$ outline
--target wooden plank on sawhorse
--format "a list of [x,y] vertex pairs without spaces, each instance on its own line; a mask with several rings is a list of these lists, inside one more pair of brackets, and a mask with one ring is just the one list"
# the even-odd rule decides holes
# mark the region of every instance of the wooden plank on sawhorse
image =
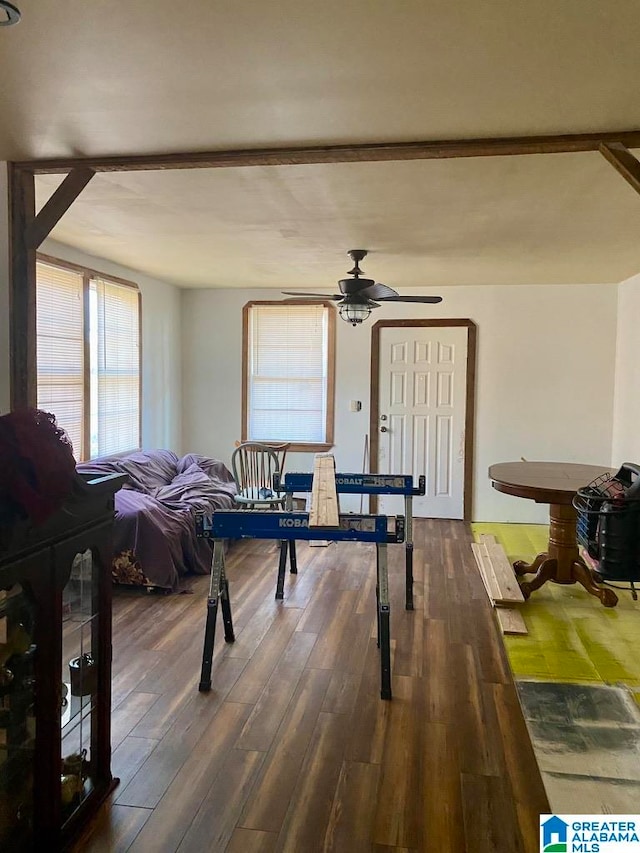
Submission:
[[336,528],[340,526],[337,491],[335,479],[336,473],[334,456],[328,454],[315,454],[314,467],[310,510],[309,515],[309,527]]

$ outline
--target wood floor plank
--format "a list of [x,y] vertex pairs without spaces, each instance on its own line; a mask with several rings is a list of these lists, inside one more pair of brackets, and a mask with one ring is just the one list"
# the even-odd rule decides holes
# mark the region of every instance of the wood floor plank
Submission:
[[503,745],[508,777],[510,781],[512,794],[516,804],[519,822],[522,828],[523,842],[526,853],[537,853],[538,814],[550,813],[549,802],[538,770],[534,752],[522,714],[517,713],[520,709],[519,700],[514,686],[510,684],[496,684],[492,686]]
[[491,685],[485,682],[479,677],[476,650],[469,646],[463,646],[463,677],[458,683],[458,697],[455,705],[456,709],[457,726],[455,730],[458,741],[458,750],[461,772],[470,774],[492,776],[502,776],[505,770],[504,755],[497,714]]
[[112,774],[120,780],[116,793],[123,791],[141,767],[146,761],[158,744],[158,740],[152,739],[137,738],[129,736],[122,741],[118,747],[112,754]]
[[425,672],[427,699],[425,708],[427,720],[445,722],[450,721],[452,709],[452,690],[451,680],[459,678],[459,674],[453,664],[453,655],[457,655],[457,647],[449,641],[446,621],[437,619],[427,619],[424,628],[424,639],[425,647],[429,650],[428,657],[428,665]]
[[116,750],[120,743],[130,734],[132,730],[146,714],[159,697],[160,693],[146,693],[133,690],[113,712],[111,718],[111,739],[112,751]]
[[503,634],[513,634],[526,635],[528,632],[523,616],[521,612],[511,608],[499,607],[495,609],[495,614]]
[[72,849],[72,853],[126,853],[151,814],[151,810],[107,804],[100,810],[89,835],[83,835]]
[[470,849],[477,853],[524,853],[523,842],[516,815],[515,805],[509,795],[508,781],[502,778],[468,774],[463,773],[461,777],[464,828],[466,845],[465,849]]
[[331,812],[332,804],[342,765],[348,733],[345,716],[341,715],[321,713],[319,717],[300,772],[278,840],[276,849],[285,853],[296,853],[318,849],[319,840],[325,837]]
[[236,748],[268,752],[284,715],[299,682],[302,673],[316,641],[318,635],[294,632],[287,647],[255,705],[236,743]]
[[199,809],[221,770],[223,764],[246,720],[251,706],[227,702],[222,706],[197,745],[167,788],[132,848],[135,853],[174,853],[192,824]]
[[354,612],[357,598],[357,592],[352,590],[344,590],[339,593],[336,605],[332,613],[316,643],[309,660],[309,667],[314,668],[332,669],[336,668],[336,661],[342,653],[348,652],[348,639],[351,634],[351,618]]
[[478,543],[471,543],[471,549],[476,561],[477,567],[487,593],[489,600],[493,603],[502,600],[501,591],[490,560],[485,547]]
[[[155,684],[162,694],[132,730],[132,736],[162,739],[183,709],[192,701],[201,664],[202,650],[200,645],[194,644],[176,659],[168,658],[162,672],[155,674],[155,678],[145,678],[140,686],[143,687]],[[219,661],[223,644],[219,643],[214,660]]]
[[149,673],[156,670],[165,660],[165,655],[159,652],[127,647],[126,653],[114,656],[112,684],[112,708],[114,709],[135,690],[139,690],[142,679]]
[[182,841],[177,849],[181,853],[201,853],[206,850],[224,852],[233,834],[239,817],[257,772],[264,758],[264,754],[259,752],[234,749],[226,756],[215,779]]
[[313,633],[320,634],[328,621],[330,619],[341,594],[337,580],[336,572],[332,570],[325,570],[321,575],[313,597],[307,606],[299,622],[297,630]]
[[380,673],[379,652],[374,638],[369,638],[366,653],[363,660],[364,665],[362,677],[355,706],[349,720],[350,737],[347,746],[345,758],[355,762],[381,764],[391,709],[391,703],[380,700]]
[[275,849],[277,841],[277,834],[241,828],[236,828],[226,848],[225,853],[272,853]]
[[306,669],[302,676],[296,691],[264,763],[254,789],[251,793],[239,822],[241,827],[279,833],[289,806],[289,802],[295,790],[305,756],[315,730],[321,706],[330,680],[330,671]]
[[394,679],[394,697],[390,708],[378,794],[378,803],[373,830],[373,841],[391,846],[423,848],[424,824],[421,805],[413,795],[414,790],[421,790],[420,748],[416,749],[422,739],[424,721],[423,706],[424,698],[419,681],[406,676],[399,676]]
[[293,634],[302,614],[302,610],[290,608],[281,608],[260,645],[244,669],[229,697],[230,701],[253,703],[257,701]]
[[268,595],[254,611],[246,625],[238,627],[234,621],[235,642],[226,647],[225,652],[226,656],[241,658],[249,660],[258,648],[272,625],[282,607],[281,603]]
[[380,773],[380,767],[376,765],[351,762],[344,762],[341,771],[324,839],[322,850],[328,853],[340,853],[345,850],[351,853],[364,853],[371,848],[371,831],[375,816],[377,791]]
[[198,744],[202,736],[226,699],[231,688],[235,683],[245,664],[242,660],[222,659],[216,669],[214,676],[214,687],[211,693],[198,694],[195,680],[193,688],[194,694],[192,700],[185,708],[131,781],[117,796],[118,804],[155,808],[176,775]]
[[371,617],[353,613],[349,620],[349,629],[348,636],[343,638],[340,650],[340,654],[335,661],[335,666],[323,705],[322,710],[331,713],[351,713],[356,703],[362,677],[362,665],[368,646],[371,627]]
[[485,541],[483,545],[488,557],[494,577],[495,577],[499,588],[500,600],[517,604],[521,604],[525,601],[513,568],[509,561],[502,545],[496,542],[493,543]]
[[456,724],[454,720],[448,723],[430,722],[424,723],[421,747],[422,754],[420,791],[422,790],[424,826],[423,849],[442,851],[465,851],[459,757],[456,737],[454,732]]

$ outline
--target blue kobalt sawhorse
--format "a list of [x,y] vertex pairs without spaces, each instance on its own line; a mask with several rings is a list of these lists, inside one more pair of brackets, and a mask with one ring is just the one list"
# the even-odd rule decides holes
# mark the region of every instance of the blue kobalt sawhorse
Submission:
[[[204,692],[211,689],[211,672],[218,604],[221,600],[225,642],[234,642],[234,638],[228,583],[225,572],[223,540],[227,538],[242,539],[313,540],[319,536],[335,541],[353,541],[375,543],[377,552],[377,582],[376,586],[378,642],[381,654],[381,698],[391,700],[390,644],[388,578],[386,544],[403,542],[405,529],[404,516],[339,515],[339,528],[308,528],[309,513],[294,512],[235,510],[218,510],[211,516],[196,514],[196,530],[198,536],[213,540],[213,554],[199,691]],[[281,599],[284,582],[285,566],[281,560],[278,572],[278,588]],[[389,519],[393,522],[393,530],[388,530]]]
[[[424,475],[418,478],[418,486],[414,487],[412,475],[359,474],[351,473],[336,473],[335,479],[337,492],[347,494],[388,495],[403,495],[405,500],[405,608],[409,610],[414,610],[413,591],[413,543],[412,532],[413,528],[412,501],[413,496],[425,496],[426,482]],[[283,480],[278,474],[274,475],[274,491],[287,494],[287,501],[291,501],[294,492],[312,492],[313,473],[285,473]],[[296,563],[295,543],[292,539],[289,543],[292,573],[297,572]],[[281,546],[281,562],[286,559],[287,542]],[[286,509],[292,509],[289,502]]]

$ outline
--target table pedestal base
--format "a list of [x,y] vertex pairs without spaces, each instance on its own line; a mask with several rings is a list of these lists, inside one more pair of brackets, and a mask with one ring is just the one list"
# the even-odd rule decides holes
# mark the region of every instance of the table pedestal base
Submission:
[[533,563],[528,564],[523,561],[517,561],[512,565],[518,577],[530,573],[536,573],[532,581],[521,581],[520,586],[525,599],[529,598],[532,592],[544,585],[548,580],[564,584],[580,583],[591,594],[598,598],[605,607],[615,607],[619,599],[611,589],[597,586],[591,571],[579,554],[576,537],[576,527],[577,515],[572,505],[552,504],[550,508],[550,530],[548,551],[537,555]]

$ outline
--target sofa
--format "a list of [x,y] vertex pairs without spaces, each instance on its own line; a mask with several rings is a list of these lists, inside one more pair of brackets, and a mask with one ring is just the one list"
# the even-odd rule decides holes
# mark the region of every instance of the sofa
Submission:
[[178,592],[184,581],[184,576],[191,573],[208,574],[211,563],[211,547],[208,540],[196,538],[195,512],[210,513],[217,509],[229,509],[235,506],[236,485],[232,474],[223,463],[212,458],[190,453],[181,457],[169,450],[150,450],[96,459],[76,466],[79,474],[100,476],[113,473],[128,474],[128,482],[115,496],[114,555],[112,570],[114,582]]

